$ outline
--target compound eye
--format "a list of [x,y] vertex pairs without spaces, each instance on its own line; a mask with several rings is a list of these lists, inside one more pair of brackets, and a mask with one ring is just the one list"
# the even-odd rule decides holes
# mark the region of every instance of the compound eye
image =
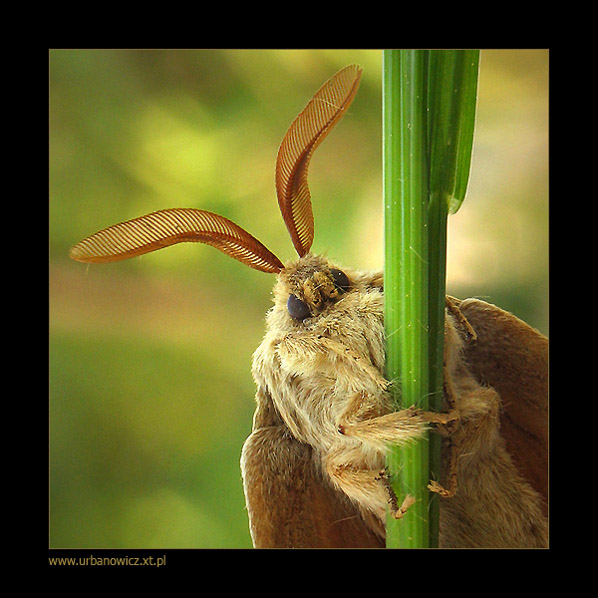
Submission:
[[291,317],[299,321],[303,320],[311,315],[308,305],[303,301],[296,297],[295,295],[291,294],[288,299],[287,304],[287,308],[289,313]]
[[350,287],[350,283],[348,278],[345,273],[340,270],[336,269],[331,269],[330,271],[332,275],[335,284],[338,289],[342,291],[347,291]]

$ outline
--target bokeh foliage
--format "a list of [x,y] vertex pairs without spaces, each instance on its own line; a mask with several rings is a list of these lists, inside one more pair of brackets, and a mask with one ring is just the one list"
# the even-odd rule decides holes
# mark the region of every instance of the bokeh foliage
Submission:
[[[341,67],[356,61],[365,68],[361,88],[348,114],[315,154],[309,170],[316,225],[315,249],[356,268],[382,268],[381,87],[381,52],[370,50],[143,50],[51,50],[50,55],[50,181],[49,228],[50,254],[50,546],[82,548],[221,548],[250,546],[238,461],[242,444],[251,429],[254,387],[250,372],[251,354],[262,338],[264,312],[269,308],[273,276],[250,270],[207,246],[181,245],[123,263],[87,266],[67,260],[68,247],[99,228],[161,208],[195,207],[216,211],[248,229],[284,261],[295,256],[277,208],[274,191],[275,154],[288,125],[323,81]],[[474,156],[466,206],[449,221],[448,290],[452,295],[483,297],[509,310],[547,333],[547,229],[547,91],[548,51],[542,50],[482,51]]]

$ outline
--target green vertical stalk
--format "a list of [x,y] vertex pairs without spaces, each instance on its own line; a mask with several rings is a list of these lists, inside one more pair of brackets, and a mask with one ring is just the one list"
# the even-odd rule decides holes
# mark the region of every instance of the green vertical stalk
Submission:
[[[474,129],[479,52],[458,50],[388,50],[384,52],[383,107],[385,244],[385,323],[387,339],[386,375],[393,383],[392,390],[397,409],[413,405],[426,410],[443,411],[443,355],[447,220],[449,212],[456,212],[463,200],[468,180]],[[387,523],[387,547],[429,547],[438,545],[439,499],[427,491],[429,479],[439,479],[441,468],[440,441],[438,435],[430,434],[428,439],[390,450],[387,461],[390,477],[400,505],[407,495],[416,499],[400,521],[389,516]]]
[[[423,409],[428,409],[428,242],[427,203],[428,191],[425,90],[426,86],[426,54],[421,51],[391,51],[384,51],[384,93],[383,97],[385,229],[385,323],[387,338],[387,377],[392,381],[397,409],[416,405]],[[387,547],[427,547],[429,540],[428,517],[428,444],[422,441],[402,447],[392,447],[388,456],[388,467],[392,483],[400,505],[408,494],[416,500],[402,520],[389,517],[387,523]],[[400,400],[396,393],[401,388]]]
[[[457,211],[464,200],[469,176],[472,152],[479,65],[479,50],[445,50],[430,52],[428,67],[427,110],[429,186],[428,210],[429,218],[429,340],[430,410],[443,411],[443,364],[446,281],[446,251],[448,215]],[[441,480],[441,437],[432,433],[429,438],[429,467],[430,479]],[[430,542],[432,546],[438,546],[439,516],[439,497],[435,495],[431,498],[430,511]]]

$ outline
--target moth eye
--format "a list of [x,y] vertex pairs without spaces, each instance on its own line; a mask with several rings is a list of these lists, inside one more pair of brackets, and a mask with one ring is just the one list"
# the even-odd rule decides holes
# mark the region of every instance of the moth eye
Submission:
[[348,278],[345,273],[340,270],[336,269],[331,269],[330,271],[334,280],[335,285],[342,291],[347,291],[350,287],[350,283]]
[[311,315],[308,305],[303,301],[297,298],[294,294],[290,294],[287,303],[287,308],[289,313],[291,317],[299,321],[303,320]]

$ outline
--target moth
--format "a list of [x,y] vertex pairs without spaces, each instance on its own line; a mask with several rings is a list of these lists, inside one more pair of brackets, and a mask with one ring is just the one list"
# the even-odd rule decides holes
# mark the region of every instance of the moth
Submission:
[[165,209],[111,226],[85,239],[71,248],[70,257],[81,262],[109,262],[129,258],[182,242],[201,242],[212,246],[252,268],[276,275],[272,307],[266,314],[266,334],[253,356],[252,372],[257,388],[253,430],[242,448],[241,467],[252,539],[255,547],[384,547],[386,515],[409,517],[409,502],[398,505],[385,471],[385,453],[389,445],[420,441],[429,433],[443,434],[443,472],[428,486],[440,499],[440,547],[546,547],[548,542],[547,503],[547,338],[514,316],[481,300],[448,298],[445,322],[444,413],[429,413],[416,408],[394,410],[385,369],[384,294],[382,273],[352,269],[310,252],[314,237],[314,221],[307,175],[312,153],[346,112],[358,91],[362,68],[350,64],[325,82],[289,127],[277,154],[275,180],[279,208],[299,258],[283,263],[256,238],[225,217],[195,208]]

